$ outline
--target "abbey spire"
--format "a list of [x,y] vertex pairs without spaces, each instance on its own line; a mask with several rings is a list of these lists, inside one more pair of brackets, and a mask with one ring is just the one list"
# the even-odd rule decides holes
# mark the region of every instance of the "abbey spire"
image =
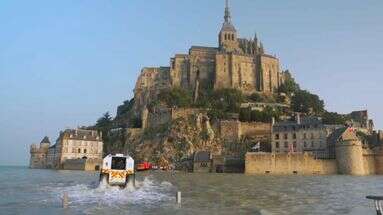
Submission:
[[221,50],[226,50],[224,51],[232,52],[238,50],[237,32],[231,20],[231,15],[229,6],[229,2],[230,1],[226,0],[225,8],[224,21],[223,25],[219,34],[219,46]]
[[226,0],[225,14],[224,18],[226,23],[230,23],[231,21],[231,17],[230,13],[229,4],[228,0]]

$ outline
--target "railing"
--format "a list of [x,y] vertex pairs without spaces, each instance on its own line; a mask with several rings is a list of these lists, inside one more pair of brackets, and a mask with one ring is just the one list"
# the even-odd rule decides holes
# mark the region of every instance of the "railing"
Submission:
[[383,211],[382,205],[383,197],[383,196],[366,196],[367,199],[374,200],[375,206],[376,211],[377,215],[382,215]]

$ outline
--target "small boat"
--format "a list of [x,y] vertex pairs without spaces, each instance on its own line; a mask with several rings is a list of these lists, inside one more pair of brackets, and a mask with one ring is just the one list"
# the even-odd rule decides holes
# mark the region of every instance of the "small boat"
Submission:
[[152,164],[149,162],[143,162],[138,164],[137,163],[136,170],[139,171],[144,171],[151,170],[152,168]]
[[135,181],[134,160],[128,155],[118,154],[114,155],[108,154],[103,160],[102,167],[100,171],[100,182],[104,181],[108,184],[112,186],[119,186],[124,188],[129,184],[135,185]]

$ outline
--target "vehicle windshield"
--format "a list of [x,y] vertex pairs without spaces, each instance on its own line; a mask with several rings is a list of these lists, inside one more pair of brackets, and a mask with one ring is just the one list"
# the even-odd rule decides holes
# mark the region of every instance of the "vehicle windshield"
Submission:
[[125,170],[126,168],[126,158],[122,157],[113,157],[112,159],[112,163],[111,167],[112,169],[121,170]]

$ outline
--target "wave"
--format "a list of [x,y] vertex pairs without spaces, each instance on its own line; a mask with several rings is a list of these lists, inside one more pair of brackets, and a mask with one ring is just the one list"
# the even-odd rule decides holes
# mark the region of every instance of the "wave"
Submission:
[[124,189],[114,186],[110,186],[105,182],[101,182],[98,184],[80,184],[69,186],[56,186],[48,188],[49,192],[53,192],[53,194],[57,194],[56,199],[62,197],[63,193],[67,192],[69,197],[69,202],[70,206],[77,205],[86,205],[93,204],[101,206],[114,206],[130,204],[140,204],[153,205],[158,204],[158,202],[170,201],[174,199],[174,195],[170,195],[174,187],[170,182],[156,182],[146,176],[142,181],[136,179],[135,187],[131,183]]

